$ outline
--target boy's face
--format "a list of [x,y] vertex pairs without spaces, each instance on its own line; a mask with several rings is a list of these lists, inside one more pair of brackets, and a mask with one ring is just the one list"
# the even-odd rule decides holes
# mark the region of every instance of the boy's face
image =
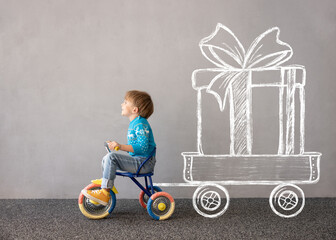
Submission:
[[133,102],[132,102],[129,100],[125,99],[123,103],[121,105],[122,110],[121,115],[124,116],[128,117],[132,115],[137,113],[137,107],[134,106]]

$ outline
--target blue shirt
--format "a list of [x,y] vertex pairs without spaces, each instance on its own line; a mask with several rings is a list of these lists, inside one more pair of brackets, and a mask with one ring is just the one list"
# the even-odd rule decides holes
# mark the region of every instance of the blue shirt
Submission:
[[128,145],[132,145],[134,152],[130,152],[128,153],[132,156],[149,157],[152,152],[156,146],[153,135],[152,130],[149,123],[148,123],[147,119],[140,116],[138,116],[138,117],[131,121],[129,125],[127,139]]

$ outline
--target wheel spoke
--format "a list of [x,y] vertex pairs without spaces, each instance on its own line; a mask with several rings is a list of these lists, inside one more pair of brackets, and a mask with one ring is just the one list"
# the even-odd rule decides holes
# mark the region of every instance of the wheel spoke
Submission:
[[204,195],[203,200],[208,201],[209,199],[210,198],[205,196]]
[[281,201],[279,203],[280,206],[286,208],[286,198],[283,196],[281,196],[280,199]]
[[289,203],[286,202],[284,205],[284,208],[287,209],[289,204]]
[[211,204],[211,202],[207,201],[206,206],[205,204],[206,209],[207,207],[208,209]]
[[280,196],[280,200],[285,201],[286,201],[286,197],[282,196]]
[[297,201],[292,201],[289,203],[293,206],[295,206],[297,203]]

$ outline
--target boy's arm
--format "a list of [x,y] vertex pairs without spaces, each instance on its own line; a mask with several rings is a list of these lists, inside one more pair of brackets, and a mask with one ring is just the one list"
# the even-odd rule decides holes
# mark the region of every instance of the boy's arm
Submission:
[[108,145],[111,150],[117,148],[115,147],[119,147],[119,149],[125,151],[130,152],[134,152],[132,145],[126,145],[117,143],[119,142],[114,141],[110,142],[112,141],[107,141]]
[[128,145],[120,144],[120,150],[126,151],[129,152],[134,152],[132,145]]

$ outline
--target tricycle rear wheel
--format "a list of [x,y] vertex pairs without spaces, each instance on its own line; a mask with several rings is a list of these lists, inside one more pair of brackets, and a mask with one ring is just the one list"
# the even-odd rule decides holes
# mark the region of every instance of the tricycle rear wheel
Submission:
[[[149,198],[146,193],[142,190],[139,195],[139,202],[141,206],[145,209],[147,209],[147,203]],[[154,193],[159,192],[163,191],[162,190],[161,188],[157,186],[153,186],[154,192]],[[149,190],[151,193],[151,188]]]
[[150,216],[155,220],[165,220],[169,218],[173,213],[175,208],[175,204],[174,200],[171,195],[165,192],[157,192],[150,197],[147,204],[147,211]]

